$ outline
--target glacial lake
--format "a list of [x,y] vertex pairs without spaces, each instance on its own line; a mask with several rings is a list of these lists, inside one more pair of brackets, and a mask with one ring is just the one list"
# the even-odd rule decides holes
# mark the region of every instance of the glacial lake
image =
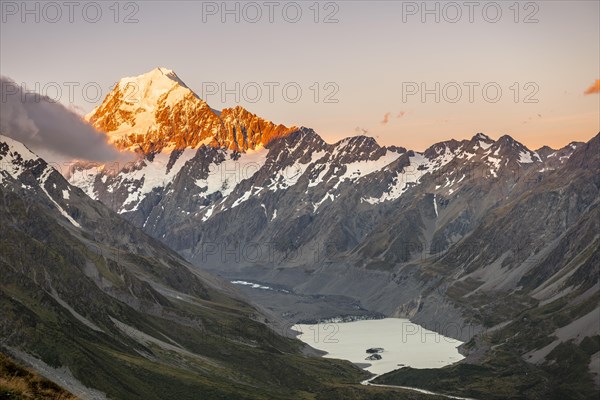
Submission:
[[[359,365],[370,372],[379,375],[406,366],[417,368],[439,368],[456,362],[464,358],[456,348],[463,343],[456,340],[426,329],[405,319],[397,318],[387,318],[374,320],[363,320],[348,322],[324,322],[312,325],[302,324],[294,325],[292,329],[301,333],[297,338],[314,348],[327,352],[326,358],[344,359]],[[374,348],[384,348],[380,354],[382,360],[365,360],[370,354],[365,351]]]

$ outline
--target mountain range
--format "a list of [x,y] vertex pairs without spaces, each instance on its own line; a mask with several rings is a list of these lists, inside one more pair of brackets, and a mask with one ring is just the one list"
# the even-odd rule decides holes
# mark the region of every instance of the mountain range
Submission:
[[[369,375],[347,362],[316,357],[315,352],[296,340],[286,327],[275,329],[270,313],[252,304],[229,282],[196,269],[178,255],[66,181],[59,172],[20,143],[6,136],[0,136],[0,239],[0,271],[0,350],[66,389],[80,399],[290,399],[333,399],[374,398],[383,391],[358,384]],[[0,395],[4,398],[67,398],[67,394],[0,355]],[[415,398],[410,392],[398,389],[376,398]],[[24,384],[28,386],[26,397],[19,397]]]
[[[146,374],[151,359],[176,370],[177,379],[189,379],[190,385],[203,385],[197,378],[178,376],[190,368],[218,383],[214,392],[230,390],[240,399],[249,385],[262,395],[286,397],[284,387],[304,393],[338,393],[325,382],[350,382],[361,374],[347,365],[301,356],[299,344],[277,335],[270,339],[243,336],[212,352],[196,346],[189,314],[254,324],[262,332],[271,332],[262,322],[275,326],[340,317],[405,317],[435,331],[467,342],[460,348],[467,358],[459,364],[437,370],[400,369],[376,379],[381,384],[420,387],[453,395],[487,399],[528,398],[536,399],[593,398],[598,395],[600,350],[598,267],[600,263],[600,133],[586,142],[573,142],[561,149],[541,148],[533,151],[507,135],[495,140],[480,132],[469,139],[441,141],[420,152],[397,146],[381,146],[371,137],[355,136],[330,144],[309,128],[284,127],[257,116],[240,107],[216,111],[200,98],[171,70],[160,67],[140,76],[122,79],[99,107],[84,117],[118,149],[138,152],[138,160],[124,165],[76,162],[64,178],[19,143],[3,137],[0,144],[5,217],[13,221],[7,235],[17,234],[14,242],[54,249],[56,243],[104,249],[101,258],[94,260],[77,250],[77,261],[61,260],[61,268],[27,269],[10,251],[1,260],[15,276],[2,287],[6,331],[25,332],[24,337],[11,339],[11,349],[26,346],[54,365],[78,365],[72,375],[91,388],[92,380],[81,378],[89,360],[61,359],[57,353],[39,354],[46,346],[62,347],[42,341],[49,333],[35,335],[34,320],[51,327],[63,317],[88,335],[81,347],[91,346],[107,330],[117,334],[89,356],[113,365],[134,365],[144,371],[143,386],[156,377]],[[278,385],[265,385],[253,368],[235,372],[236,359],[225,362],[226,354],[266,360],[262,378],[281,372]],[[241,285],[242,295],[226,281],[258,283],[273,290],[267,291]],[[288,374],[303,376],[295,386],[282,378]],[[52,304],[57,311],[45,315],[38,304]],[[339,369],[335,379],[321,371]],[[185,350],[182,361],[169,358]],[[82,290],[76,294],[67,290],[74,285]],[[106,384],[95,388],[109,395]],[[44,291],[31,298],[35,286]],[[282,372],[283,364],[298,370]]]

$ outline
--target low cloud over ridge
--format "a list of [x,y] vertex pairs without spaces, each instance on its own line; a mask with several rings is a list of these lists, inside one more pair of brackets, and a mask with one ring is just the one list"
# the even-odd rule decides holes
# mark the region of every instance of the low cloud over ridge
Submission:
[[118,150],[106,142],[106,136],[87,123],[78,115],[61,104],[51,99],[41,95],[23,91],[21,87],[9,78],[0,76],[1,92],[0,132],[23,143],[35,151],[49,151],[65,157],[101,162],[115,160],[123,156]]

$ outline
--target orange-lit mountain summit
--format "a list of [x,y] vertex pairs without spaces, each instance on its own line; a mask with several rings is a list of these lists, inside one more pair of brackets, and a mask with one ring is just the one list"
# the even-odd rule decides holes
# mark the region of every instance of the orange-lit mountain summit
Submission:
[[85,117],[94,127],[107,134],[109,141],[120,149],[145,153],[179,150],[190,147],[194,148],[202,144],[209,144],[215,147],[223,147],[240,152],[266,145],[274,139],[285,136],[295,130],[261,118],[239,106],[218,111],[211,108],[205,101],[201,99],[172,71],[166,68],[158,67],[147,73],[134,77],[128,77],[121,79],[100,105]]

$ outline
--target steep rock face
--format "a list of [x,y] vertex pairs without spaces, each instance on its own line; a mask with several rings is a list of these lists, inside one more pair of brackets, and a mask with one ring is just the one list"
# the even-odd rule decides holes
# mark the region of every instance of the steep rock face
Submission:
[[212,109],[180,80],[173,71],[159,67],[143,75],[121,79],[99,107],[85,117],[95,127],[108,135],[109,141],[121,149],[127,149],[140,152],[145,155],[157,152],[179,150],[189,147],[197,147],[202,143],[211,144],[217,147],[225,147],[237,151],[244,151],[265,145],[276,138],[287,135],[291,129],[260,118],[239,106],[219,112]]
[[220,116],[222,123],[222,130],[214,136],[219,146],[238,151],[245,151],[267,145],[272,141],[278,138],[284,137],[292,132],[295,128],[288,128],[282,125],[277,125],[261,118],[239,106],[233,108],[229,108],[222,110]]

